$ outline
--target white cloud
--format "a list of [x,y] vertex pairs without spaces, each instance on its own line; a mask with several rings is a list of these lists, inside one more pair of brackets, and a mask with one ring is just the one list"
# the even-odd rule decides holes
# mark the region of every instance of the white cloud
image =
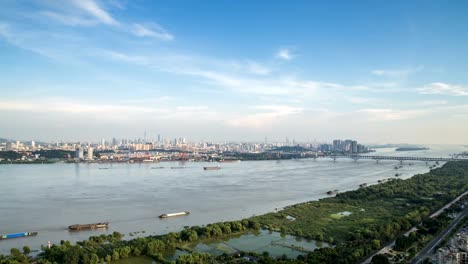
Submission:
[[411,119],[415,118],[428,113],[431,110],[412,109],[406,110],[384,109],[361,109],[356,112],[366,114],[368,119],[371,121],[393,121]]
[[361,97],[350,97],[349,96],[348,101],[354,104],[361,104],[366,103],[370,101],[370,99]]
[[226,120],[226,125],[234,127],[245,127],[249,128],[260,129],[278,122],[291,115],[299,114],[304,110],[301,108],[292,107],[284,105],[260,105],[258,106],[254,106],[253,109],[259,110],[262,112],[252,114],[242,115],[232,118]]
[[206,106],[178,106],[176,109],[180,111],[203,111],[208,109],[208,107]]
[[92,19],[87,19],[80,17],[72,15],[66,15],[51,11],[41,11],[40,14],[46,17],[67,25],[74,26],[85,26],[94,25],[98,22],[97,21]]
[[73,0],[72,2],[74,6],[80,9],[85,12],[89,15],[97,19],[101,22],[105,24],[112,25],[118,25],[119,23],[106,11],[99,6],[95,1],[91,0]]
[[[0,113],[24,112],[34,114],[42,113],[43,114],[54,114],[63,116],[66,118],[91,117],[95,119],[111,121],[132,120],[143,120],[147,121],[162,120],[174,120],[181,121],[202,120],[221,121],[227,116],[219,111],[213,111],[205,106],[173,106],[165,104],[158,106],[140,106],[141,102],[137,104],[92,103],[73,100],[66,98],[39,98],[34,100],[6,100],[0,101]],[[164,101],[164,97],[157,99],[152,99],[161,103]]]
[[272,72],[271,71],[268,67],[265,66],[255,62],[248,62],[248,71],[253,74],[260,75],[267,75]]
[[438,94],[442,95],[459,96],[468,96],[468,88],[456,85],[446,84],[448,83],[435,82],[437,83],[432,83],[427,85],[424,87],[417,89],[421,94]]
[[417,67],[402,69],[379,69],[371,71],[371,73],[378,76],[389,77],[405,77],[407,76],[423,70],[424,68],[423,66],[419,66]]
[[433,105],[444,105],[448,104],[448,102],[444,100],[431,100],[427,101],[423,101],[419,104],[422,105],[430,106]]
[[289,60],[293,59],[294,56],[291,53],[289,49],[281,49],[276,53],[276,57],[281,58],[279,59]]
[[166,40],[166,41],[175,39],[174,38],[174,37],[163,28],[160,26],[156,24],[152,24],[147,26],[140,24],[135,23],[132,27],[132,31],[136,36],[145,37],[153,37],[162,40]]

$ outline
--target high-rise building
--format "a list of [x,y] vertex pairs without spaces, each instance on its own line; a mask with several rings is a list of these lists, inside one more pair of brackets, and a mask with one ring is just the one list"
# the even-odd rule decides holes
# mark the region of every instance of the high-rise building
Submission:
[[351,144],[351,151],[352,153],[356,153],[358,152],[357,141],[352,141]]
[[340,140],[333,140],[333,149],[334,151],[338,151],[342,150],[342,141]]
[[75,159],[80,159],[81,161],[84,157],[83,150],[81,147],[77,147],[79,148],[76,148],[75,155]]
[[93,149],[92,147],[88,147],[87,154],[87,159],[89,160],[93,160],[94,158],[93,156],[94,152],[93,154]]
[[9,151],[13,150],[13,143],[11,142],[7,142],[6,145],[6,150]]

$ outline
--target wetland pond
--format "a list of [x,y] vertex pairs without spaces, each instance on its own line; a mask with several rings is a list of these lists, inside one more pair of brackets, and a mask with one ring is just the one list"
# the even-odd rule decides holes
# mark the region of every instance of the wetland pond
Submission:
[[[220,240],[213,240],[200,242],[186,245],[182,249],[177,249],[171,252],[164,254],[165,259],[169,261],[176,260],[178,256],[192,252],[205,252],[216,256],[224,254],[234,254],[241,251],[259,253],[268,252],[271,257],[279,257],[285,255],[289,258],[294,259],[300,255],[304,255],[315,250],[316,248],[329,247],[330,245],[324,242],[318,242],[314,240],[308,240],[289,235],[283,235],[277,232],[271,232],[267,230],[261,230],[254,233],[250,232],[245,234],[230,237]],[[143,257],[139,257],[120,261],[119,264],[134,263],[148,264],[153,262],[152,258]]]

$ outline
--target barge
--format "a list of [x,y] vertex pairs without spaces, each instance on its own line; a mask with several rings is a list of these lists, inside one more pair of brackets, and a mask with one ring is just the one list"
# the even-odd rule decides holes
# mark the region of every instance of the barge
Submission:
[[184,216],[190,214],[190,212],[186,211],[184,212],[172,213],[166,214],[162,214],[158,217],[161,218],[167,218],[171,217]]
[[20,233],[14,233],[10,234],[0,235],[0,240],[16,238],[26,237],[31,236],[35,236],[39,233],[35,232],[22,232]]
[[218,170],[222,168],[219,166],[214,166],[212,167],[203,167],[204,170]]
[[79,224],[71,225],[67,228],[71,231],[76,231],[90,229],[107,228],[109,224],[108,222],[102,222],[102,223],[84,224]]

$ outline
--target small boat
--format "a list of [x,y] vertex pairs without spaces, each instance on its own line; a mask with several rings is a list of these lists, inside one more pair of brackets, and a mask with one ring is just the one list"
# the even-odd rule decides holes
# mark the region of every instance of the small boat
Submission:
[[184,216],[190,214],[190,212],[188,211],[183,211],[185,212],[172,213],[166,214],[162,214],[158,217],[161,218],[167,218],[171,217]]
[[85,224],[79,224],[71,225],[67,228],[72,231],[90,229],[107,228],[109,224],[108,222],[101,222],[103,223]]
[[332,190],[329,191],[325,194],[332,195],[339,193],[338,192],[338,190],[336,190],[330,191]]
[[35,232],[22,232],[20,233],[14,233],[10,234],[0,235],[0,240],[16,238],[26,237],[31,236],[35,236],[39,233]]
[[211,167],[203,167],[204,170],[218,170],[222,168],[219,166],[213,166]]
[[106,170],[110,168],[102,167],[101,167],[98,169],[102,170]]
[[163,169],[165,167],[151,167],[151,169]]
[[170,169],[183,169],[187,167],[184,166],[181,166],[177,167],[170,167]]

